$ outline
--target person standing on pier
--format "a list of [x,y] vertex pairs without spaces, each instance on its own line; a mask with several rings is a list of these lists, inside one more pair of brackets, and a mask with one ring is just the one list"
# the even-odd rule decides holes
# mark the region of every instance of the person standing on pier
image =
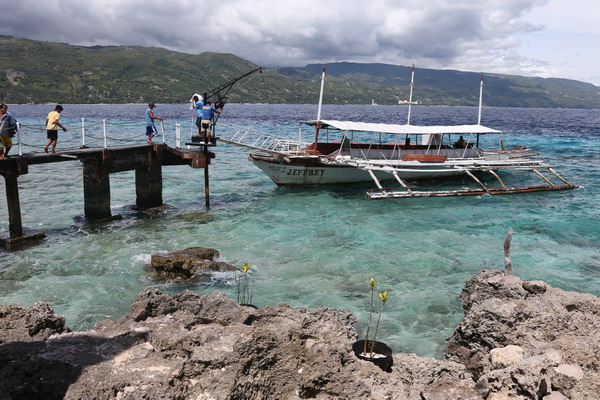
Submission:
[[202,108],[204,105],[203,101],[202,96],[196,94],[192,97],[191,102],[191,108],[195,110],[196,117],[195,122],[196,127],[197,125],[198,131],[198,136],[201,136],[201,128],[202,112]]
[[8,154],[12,146],[12,138],[16,133],[18,129],[17,121],[8,111],[8,106],[3,103],[0,106],[0,142],[2,146],[0,150],[0,160],[3,159],[9,158]]
[[217,110],[209,100],[202,108],[201,111],[202,118],[201,123],[201,132],[204,136],[204,142],[209,143],[211,139],[211,127],[214,115],[214,113],[221,113],[221,110]]
[[153,102],[150,102],[146,111],[146,135],[148,139],[146,143],[151,144],[155,143],[152,140],[158,133],[156,128],[154,124],[154,120],[157,119],[162,121],[164,118],[154,115],[153,110],[156,106]]
[[46,125],[48,142],[44,147],[44,151],[48,154],[48,149],[51,144],[52,148],[51,154],[56,154],[55,149],[57,144],[57,140],[58,134],[57,126],[63,129],[63,131],[67,131],[67,128],[65,127],[59,122],[60,114],[63,109],[62,105],[56,105],[54,111],[50,112],[47,117],[46,121]]

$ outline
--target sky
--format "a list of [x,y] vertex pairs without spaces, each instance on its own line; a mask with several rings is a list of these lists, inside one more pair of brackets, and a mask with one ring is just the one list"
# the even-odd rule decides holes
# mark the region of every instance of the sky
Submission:
[[100,45],[135,45],[160,47],[193,54],[209,51],[234,54],[264,67],[281,66],[303,66],[310,63],[322,64],[343,61],[367,63],[384,63],[407,66],[415,64],[416,68],[451,69],[466,71],[575,79],[600,86],[600,54],[596,50],[600,41],[600,0],[367,0],[220,0],[212,2],[194,0],[0,0],[3,17],[0,26],[0,34],[37,40],[87,46]]

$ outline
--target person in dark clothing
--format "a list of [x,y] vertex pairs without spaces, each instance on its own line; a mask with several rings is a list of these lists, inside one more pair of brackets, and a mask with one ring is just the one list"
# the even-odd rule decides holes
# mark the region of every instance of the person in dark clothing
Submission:
[[0,160],[8,158],[8,154],[12,146],[12,137],[15,135],[18,128],[17,121],[8,111],[8,106],[3,103],[0,106],[0,143],[2,144],[2,148],[0,150]]
[[454,147],[457,148],[464,148],[466,147],[466,143],[462,135],[461,135],[458,140],[454,143]]

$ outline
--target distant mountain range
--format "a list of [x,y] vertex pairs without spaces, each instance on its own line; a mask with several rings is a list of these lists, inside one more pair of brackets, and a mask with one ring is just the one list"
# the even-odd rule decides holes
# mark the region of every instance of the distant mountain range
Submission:
[[[164,49],[133,46],[99,46],[87,47],[0,36],[0,102],[11,103],[144,103],[151,101],[162,103],[186,103],[193,93],[202,93],[220,85],[257,67],[254,63],[231,54],[205,52],[196,56]],[[575,80],[535,78],[484,73],[484,103],[489,106],[508,107],[573,108],[600,108],[600,87]],[[341,62],[328,64],[324,102],[330,104],[371,104],[372,99],[379,104],[397,104],[399,100],[408,97],[411,67],[383,64],[369,64]],[[301,68],[291,67],[265,68],[261,74],[254,74],[238,82],[229,93],[229,102],[266,103],[317,103],[322,65],[312,64]],[[417,69],[413,98],[425,105],[476,105],[478,101],[480,73],[449,70]]]

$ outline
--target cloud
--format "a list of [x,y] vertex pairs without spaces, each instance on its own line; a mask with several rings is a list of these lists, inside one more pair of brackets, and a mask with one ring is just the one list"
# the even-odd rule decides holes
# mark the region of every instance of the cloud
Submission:
[[518,35],[539,30],[543,27],[526,22],[523,14],[547,2],[538,0],[409,0],[372,0],[368,2],[352,0],[287,0],[223,0],[213,3],[184,0],[92,0],[83,2],[79,0],[46,0],[42,8],[37,0],[23,0],[8,7],[11,18],[3,18],[0,34],[81,45],[134,45],[162,47],[188,53],[211,51],[233,53],[263,66],[289,65],[294,66],[335,61],[380,62],[407,65],[414,63],[421,67],[465,69],[478,71],[522,73],[532,74],[544,67],[543,63],[517,54],[520,43]]

